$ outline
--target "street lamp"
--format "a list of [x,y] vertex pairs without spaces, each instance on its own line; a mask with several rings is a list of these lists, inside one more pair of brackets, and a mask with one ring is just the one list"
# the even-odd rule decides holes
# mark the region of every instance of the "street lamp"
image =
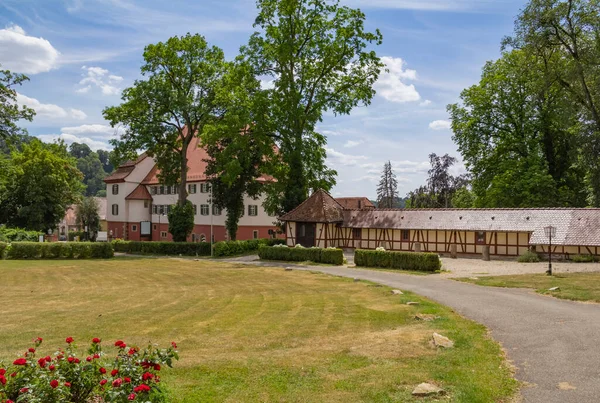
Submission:
[[556,235],[556,227],[550,226],[546,226],[548,227],[544,227],[545,236],[549,238],[549,260],[548,269],[546,273],[551,276],[552,274],[552,238],[557,236]]

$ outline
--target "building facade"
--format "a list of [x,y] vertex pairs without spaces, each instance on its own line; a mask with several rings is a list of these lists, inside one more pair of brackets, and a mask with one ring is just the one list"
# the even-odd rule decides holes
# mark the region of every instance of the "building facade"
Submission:
[[482,255],[486,250],[491,256],[516,257],[528,250],[534,250],[539,253],[549,253],[549,240],[545,234],[544,227],[555,226],[555,236],[552,240],[552,253],[568,259],[572,255],[600,255],[600,209],[574,209],[570,208],[528,209],[378,209],[372,208],[348,209],[324,191],[319,190],[298,207],[279,219],[285,223],[287,246],[300,245],[305,246],[371,249],[383,247],[387,250],[432,252],[451,255]]
[[[143,153],[136,161],[131,161],[119,166],[117,170],[105,179],[107,186],[107,224],[110,239],[122,239],[140,241],[171,241],[172,237],[168,230],[168,213],[171,207],[178,202],[178,187],[160,184],[159,176],[160,172],[153,159]],[[195,225],[189,240],[193,242],[209,241],[212,227],[213,238],[215,242],[227,239],[225,227],[226,211],[221,211],[211,204],[209,182],[205,174],[207,154],[205,150],[199,146],[199,140],[196,136],[190,144],[187,155],[188,161],[187,183],[188,199],[194,206],[195,213],[194,217]],[[244,205],[244,214],[240,219],[237,239],[242,240],[275,237],[277,232],[276,217],[269,216],[262,207],[263,198],[253,199],[245,196]],[[269,179],[261,178],[264,182]]]

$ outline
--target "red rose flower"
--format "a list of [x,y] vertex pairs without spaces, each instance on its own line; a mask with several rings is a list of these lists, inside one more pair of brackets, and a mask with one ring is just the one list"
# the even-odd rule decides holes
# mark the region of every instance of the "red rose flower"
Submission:
[[136,394],[135,393],[131,393],[128,397],[128,400],[132,401],[135,400],[136,396]]
[[136,353],[136,349],[132,347],[132,348],[129,349],[128,354],[128,355],[132,355]]
[[113,376],[113,377],[118,374],[119,370],[118,372],[118,369],[113,369],[111,372],[111,376]]
[[50,356],[47,356],[45,357],[44,358],[46,362],[51,362],[51,360],[52,360]]
[[148,385],[142,384],[134,388],[134,392],[138,393],[143,392],[149,392],[151,388]]
[[41,337],[36,337],[38,338],[34,339],[34,342],[37,344],[41,344],[43,340]]
[[58,380],[55,379],[51,381],[50,384],[51,387],[54,388],[58,387],[59,383]]
[[99,370],[101,374],[106,374],[107,371],[106,370],[104,367],[101,367]]
[[112,383],[112,386],[116,388],[116,387],[120,387],[122,384],[122,379],[120,378],[115,379]]
[[98,354],[94,354],[93,357],[95,359],[99,359],[100,357],[100,355]]
[[101,387],[102,386],[106,384],[107,382],[107,380],[106,379],[102,379],[100,382]]
[[177,349],[177,344],[175,342],[171,342],[172,347],[176,349]]
[[54,371],[55,370],[55,366],[53,365],[51,365],[48,367],[50,371]]
[[38,361],[38,363],[40,367],[41,368],[45,368],[46,364],[46,360],[44,358],[40,358]]
[[118,347],[119,347],[125,343],[121,340],[117,340],[119,341],[116,341],[114,345]]
[[0,375],[0,384],[5,385],[6,385],[6,381],[7,382],[5,377],[3,376],[5,375]]
[[73,357],[68,357],[67,359],[69,363],[73,363],[75,360],[75,358]]
[[74,360],[75,364],[79,364],[80,363],[80,359],[79,358],[75,358]]
[[6,374],[6,370],[2,368],[0,368],[0,375],[4,375]]
[[145,372],[142,377],[143,381],[147,381],[152,379],[154,376],[154,375],[148,372]]
[[93,357],[90,356],[86,357],[86,361],[89,362],[93,361],[92,360],[92,358]]
[[131,383],[131,378],[127,377],[125,377],[124,380],[126,383]]
[[16,360],[13,363],[13,365],[26,365],[27,363],[26,359],[24,358],[20,358]]
[[18,373],[14,372],[13,373],[12,372],[10,376],[14,378],[14,376],[15,378],[17,374]]
[[95,344],[99,344],[101,341],[101,339],[96,337],[92,339],[92,342]]
[[35,351],[35,348],[32,347],[27,350],[31,353],[35,353],[36,349]]
[[160,364],[154,364],[154,368],[156,371],[160,371],[161,369],[161,368]]
[[69,382],[65,382],[64,386],[65,385],[67,387],[71,387],[71,383]]
[[67,337],[66,339],[66,343],[69,344],[70,344],[74,341],[73,337]]
[[27,393],[27,392],[29,389],[25,387],[23,388],[22,388],[18,391],[21,393]]

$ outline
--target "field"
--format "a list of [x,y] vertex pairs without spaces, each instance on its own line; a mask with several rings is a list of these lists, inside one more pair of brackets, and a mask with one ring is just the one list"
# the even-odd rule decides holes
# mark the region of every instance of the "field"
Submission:
[[[181,360],[163,374],[174,402],[405,402],[430,400],[413,398],[410,391],[421,382],[433,382],[447,391],[444,401],[469,402],[509,401],[518,388],[497,344],[487,337],[486,328],[455,315],[451,310],[409,293],[394,296],[387,287],[307,272],[190,260],[118,258],[104,261],[0,261],[0,361],[12,359],[29,345],[30,340],[38,336],[44,337],[43,350],[50,353],[63,344],[65,336],[73,336],[77,342],[99,337],[107,342],[122,339],[131,344],[145,345],[149,341],[165,346],[172,340],[178,342]],[[456,341],[455,349],[437,350],[429,341],[434,330]],[[431,323],[413,318],[418,313],[432,314],[440,317]],[[420,305],[406,305],[406,301],[419,301]]]
[[[551,295],[558,298],[580,301],[600,302],[600,273],[588,272],[590,273],[561,273],[550,276],[543,274],[531,274],[500,276],[481,277],[476,280],[465,278],[456,279],[458,280],[484,286],[515,288],[530,288],[541,294]],[[549,291],[549,288],[559,287],[559,289],[554,291]]]

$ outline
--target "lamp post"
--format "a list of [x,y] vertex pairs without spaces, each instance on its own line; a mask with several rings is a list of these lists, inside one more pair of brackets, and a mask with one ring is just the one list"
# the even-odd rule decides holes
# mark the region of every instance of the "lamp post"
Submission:
[[212,187],[210,183],[209,186],[209,204],[210,224],[210,243],[211,259],[213,256],[213,212],[214,214],[213,207],[213,200]]
[[544,227],[545,236],[549,238],[549,259],[548,270],[546,271],[547,275],[552,275],[552,238],[556,236],[556,227],[550,226]]

